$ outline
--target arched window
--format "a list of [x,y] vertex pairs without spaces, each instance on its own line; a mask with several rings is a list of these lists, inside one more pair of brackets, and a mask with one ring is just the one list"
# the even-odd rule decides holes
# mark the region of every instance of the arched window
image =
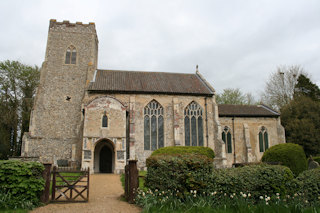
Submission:
[[71,45],[71,46],[68,47],[66,52],[65,63],[66,64],[76,64],[76,49],[75,47]]
[[185,109],[184,113],[185,119],[184,117],[185,129],[185,146],[202,146],[204,145],[203,138],[203,119],[202,117],[203,113],[201,107],[195,102],[191,102]]
[[231,129],[228,127],[226,125],[222,133],[222,139],[225,143],[226,145],[226,149],[227,153],[232,153],[232,140]]
[[108,127],[108,118],[106,114],[106,112],[104,112],[104,114],[102,118],[102,127]]
[[163,112],[163,108],[157,101],[153,100],[144,108],[144,150],[155,150],[159,148],[164,147],[164,123]]
[[263,152],[267,150],[269,146],[268,137],[267,129],[263,126],[262,126],[259,132],[259,144],[260,152]]

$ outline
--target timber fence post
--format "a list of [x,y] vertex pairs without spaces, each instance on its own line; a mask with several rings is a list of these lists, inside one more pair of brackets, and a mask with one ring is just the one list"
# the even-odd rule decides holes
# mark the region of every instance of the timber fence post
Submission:
[[56,182],[56,166],[53,167],[53,171],[52,186],[52,193],[51,200],[55,200],[55,196]]
[[129,198],[129,166],[128,163],[125,167],[125,197],[127,201]]
[[137,190],[139,186],[139,182],[138,178],[139,178],[137,166],[137,160],[129,160],[129,193],[128,202],[130,203],[134,203],[134,199],[136,195]]
[[42,173],[42,177],[44,178],[45,182],[45,186],[43,191],[40,197],[40,201],[43,203],[48,203],[49,201],[50,186],[51,180],[51,168],[52,164],[43,164],[45,168],[43,172]]

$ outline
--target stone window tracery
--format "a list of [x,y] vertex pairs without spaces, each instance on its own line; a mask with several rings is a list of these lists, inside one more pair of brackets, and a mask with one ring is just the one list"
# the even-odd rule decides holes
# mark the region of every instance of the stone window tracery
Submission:
[[226,125],[222,133],[222,139],[226,145],[226,152],[228,153],[232,153],[232,140],[231,129],[228,127]]
[[268,138],[268,134],[267,129],[263,126],[262,126],[259,132],[259,144],[260,152],[263,152],[267,150],[269,146]]
[[65,63],[66,64],[76,64],[76,59],[77,55],[76,57],[77,54],[76,49],[75,47],[71,45],[71,46],[68,47],[66,52]]
[[155,150],[159,148],[164,147],[164,123],[163,112],[163,108],[157,101],[153,100],[144,108],[144,150]]
[[202,109],[199,104],[193,101],[186,107],[184,113],[185,133],[185,146],[203,146],[203,120],[202,116],[203,114]]

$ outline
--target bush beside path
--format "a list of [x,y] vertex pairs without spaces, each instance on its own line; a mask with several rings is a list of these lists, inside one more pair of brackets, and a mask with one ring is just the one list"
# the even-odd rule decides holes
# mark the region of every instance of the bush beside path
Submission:
[[95,174],[90,176],[90,186],[89,203],[52,203],[42,207],[36,209],[31,212],[34,213],[52,213],[50,212],[68,213],[77,212],[75,213],[88,212],[92,212],[125,213],[136,213],[141,212],[141,209],[136,206],[121,200],[120,197],[124,192],[121,184],[119,175],[111,174]]

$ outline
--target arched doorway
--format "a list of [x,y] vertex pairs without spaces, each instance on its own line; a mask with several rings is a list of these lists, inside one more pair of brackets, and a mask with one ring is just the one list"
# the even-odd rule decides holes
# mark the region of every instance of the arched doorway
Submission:
[[114,150],[113,145],[111,141],[105,139],[97,143],[94,153],[94,172],[97,173],[113,173],[114,169]]
[[100,154],[99,165],[99,171],[102,173],[112,173],[112,152],[108,146],[103,146],[101,150],[99,156]]

